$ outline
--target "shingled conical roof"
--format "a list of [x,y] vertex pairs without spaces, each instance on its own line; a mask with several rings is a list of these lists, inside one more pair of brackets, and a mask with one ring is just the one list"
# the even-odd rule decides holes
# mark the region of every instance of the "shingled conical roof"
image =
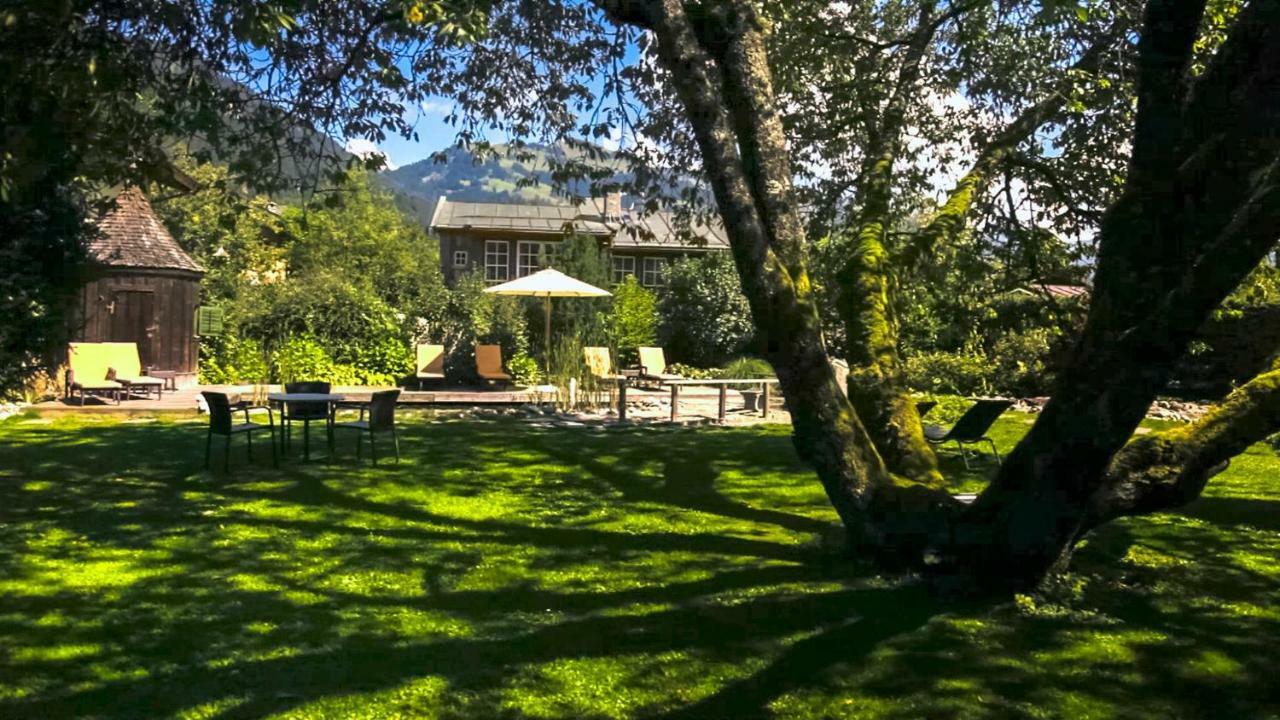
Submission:
[[204,269],[180,247],[156,216],[144,194],[137,187],[129,187],[118,195],[115,207],[97,222],[100,233],[88,245],[89,256],[98,263],[109,266],[148,269],[164,269],[203,273]]

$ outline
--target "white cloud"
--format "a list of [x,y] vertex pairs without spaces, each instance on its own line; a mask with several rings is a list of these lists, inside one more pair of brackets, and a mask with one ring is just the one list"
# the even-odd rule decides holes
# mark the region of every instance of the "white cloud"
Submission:
[[381,156],[384,160],[385,168],[389,170],[396,168],[396,164],[392,163],[386,153],[379,148],[376,143],[364,138],[352,138],[347,140],[345,147],[346,151],[361,158],[366,159],[372,156]]
[[452,110],[452,105],[444,100],[425,100],[420,105],[420,109],[424,114],[433,115],[448,115]]

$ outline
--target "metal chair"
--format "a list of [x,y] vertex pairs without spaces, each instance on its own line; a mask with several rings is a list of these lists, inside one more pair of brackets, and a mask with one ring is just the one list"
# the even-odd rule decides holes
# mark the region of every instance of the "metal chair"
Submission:
[[369,417],[366,421],[366,408],[362,405],[359,420],[335,423],[332,428],[358,431],[357,450],[357,460],[362,458],[363,438],[368,434],[373,465],[377,466],[376,435],[383,433],[390,433],[393,443],[396,464],[400,459],[398,440],[395,424],[395,411],[401,390],[396,389],[373,393],[367,409]]
[[933,425],[924,427],[925,440],[938,446],[947,442],[956,442],[966,469],[970,469],[969,459],[964,446],[985,442],[989,445],[998,465],[1003,462],[994,443],[986,434],[999,416],[1014,404],[1011,400],[979,400],[964,413],[949,430]]
[[931,410],[937,406],[937,401],[926,400],[916,402],[915,406],[919,417],[922,418],[928,414]]
[[[212,439],[215,434],[226,437],[224,453],[224,473],[229,470],[230,449],[232,437],[242,434],[246,437],[248,458],[252,461],[252,438],[254,431],[267,430],[270,434],[273,467],[278,467],[275,440],[274,414],[270,407],[239,404],[233,406],[227,394],[209,391],[201,391],[209,410],[210,421],[206,443],[205,468],[209,468]],[[249,410],[264,409],[268,412],[268,425],[250,422]],[[235,423],[233,414],[239,411],[244,411],[244,423]]]
[[[325,421],[328,446],[333,448],[332,417],[329,402],[295,401],[285,403],[281,412],[283,436],[282,444],[286,450],[291,446],[292,425],[295,420],[304,424],[304,457],[309,458],[310,423],[316,421]],[[328,394],[331,390],[331,383],[319,381],[285,383],[285,393],[303,393]]]

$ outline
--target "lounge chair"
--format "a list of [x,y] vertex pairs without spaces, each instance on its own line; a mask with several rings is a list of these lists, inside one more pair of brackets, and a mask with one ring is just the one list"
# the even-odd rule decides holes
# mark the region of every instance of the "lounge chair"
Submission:
[[144,397],[154,391],[157,399],[161,398],[164,385],[164,379],[147,376],[143,374],[140,357],[136,343],[128,342],[110,342],[101,344],[106,346],[110,361],[110,378],[122,385],[126,396],[132,395],[137,388]]
[[998,465],[1002,462],[996,446],[986,433],[1002,413],[1013,405],[1013,401],[989,399],[978,401],[965,412],[949,430],[933,425],[924,427],[924,434],[927,441],[936,445],[940,445],[947,442],[956,442],[966,468],[970,468],[968,456],[965,451],[965,446],[985,442],[989,445]]
[[86,394],[92,393],[109,395],[115,403],[119,405],[119,396],[124,384],[108,378],[111,371],[110,361],[111,350],[103,343],[70,343],[68,353],[68,369],[66,375],[66,395],[71,399],[79,392],[79,405],[84,406]]
[[368,407],[368,417],[366,421],[366,407],[361,405],[360,420],[335,423],[334,430],[353,430],[358,432],[357,449],[357,460],[361,459],[364,436],[368,435],[372,462],[376,466],[377,462],[376,443],[375,439],[378,434],[390,433],[393,444],[396,464],[400,458],[395,423],[395,412],[400,389],[384,391],[374,392]]
[[512,379],[510,375],[503,371],[501,346],[496,345],[476,344],[475,349],[476,371],[479,376],[486,381],[506,383],[510,383]]
[[[210,422],[206,441],[205,468],[209,468],[213,435],[225,436],[224,457],[224,474],[229,468],[231,439],[236,435],[242,434],[246,437],[248,458],[252,460],[252,434],[257,431],[267,430],[270,434],[273,467],[278,465],[275,443],[275,431],[273,411],[269,407],[238,404],[233,407],[227,394],[209,391],[202,391],[210,416]],[[249,412],[253,409],[265,409],[268,414],[268,425],[250,422]],[[244,411],[244,423],[234,423],[233,412]]]
[[598,380],[617,382],[624,379],[624,375],[615,372],[615,368],[613,364],[610,351],[607,347],[595,347],[589,346],[583,348],[585,364],[593,377]]
[[440,381],[445,380],[444,365],[444,345],[418,344],[416,348],[416,376],[420,390],[425,380]]
[[639,359],[639,377],[644,380],[661,382],[669,380],[680,380],[684,378],[679,375],[666,373],[667,365],[663,348],[659,347],[638,347]]

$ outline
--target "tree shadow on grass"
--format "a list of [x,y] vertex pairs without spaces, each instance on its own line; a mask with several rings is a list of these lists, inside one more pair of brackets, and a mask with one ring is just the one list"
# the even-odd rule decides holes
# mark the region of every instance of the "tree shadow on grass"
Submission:
[[[11,641],[1,663],[17,689],[0,696],[0,714],[7,716],[168,716],[196,710],[212,716],[256,716],[356,693],[376,693],[428,675],[443,678],[456,696],[440,714],[461,717],[520,715],[508,704],[514,678],[535,666],[625,658],[636,667],[636,683],[659,682],[660,654],[676,653],[719,666],[772,655],[798,637],[846,626],[850,614],[881,615],[902,604],[901,590],[861,586],[860,574],[811,546],[717,532],[554,525],[554,500],[540,522],[515,516],[475,517],[431,509],[454,496],[422,498],[378,492],[424,480],[422,470],[469,469],[487,457],[475,449],[493,445],[566,464],[574,458],[509,428],[409,428],[409,461],[399,469],[314,466],[270,469],[263,458],[222,473],[201,473],[203,427],[198,425],[100,425],[11,431],[0,459],[14,470],[0,487],[7,518],[1,562],[15,591],[0,598],[0,638]],[[605,482],[627,487],[616,514],[635,502],[660,503],[767,523],[790,518],[755,512],[693,492],[668,468],[649,490],[639,486],[654,479],[611,471]],[[618,581],[545,583],[557,573],[587,572],[593,567],[624,572]],[[514,568],[499,582],[468,586],[476,569],[495,559]],[[335,578],[412,574],[414,584],[335,584]],[[422,633],[404,635],[384,620],[409,613],[433,624]],[[519,471],[494,471],[481,479],[505,489],[522,482]],[[659,713],[679,702],[670,697],[641,703]],[[592,492],[600,476],[563,492]],[[710,464],[693,463],[682,471],[703,472]],[[784,688],[775,669],[769,685]]]
[[[1239,558],[1274,556],[1274,538],[1231,526],[1128,522],[1100,530],[1079,561],[1090,586],[1082,603],[1107,613],[1021,612],[941,602],[909,582],[881,579],[804,539],[827,510],[818,490],[805,497],[777,484],[809,482],[783,438],[748,431],[646,435],[542,433],[503,423],[406,426],[401,467],[342,464],[269,468],[264,457],[227,475],[201,473],[203,426],[162,424],[0,429],[0,504],[0,569],[8,583],[0,600],[0,716],[253,717],[279,712],[484,717],[649,715],[678,718],[800,716],[839,717],[855,706],[881,717],[943,717],[983,712],[1071,714],[1063,695],[1154,717],[1170,711],[1204,715],[1213,703],[1237,717],[1255,716],[1275,700],[1266,679],[1277,658],[1275,620],[1257,609],[1278,601],[1274,575]],[[1244,610],[1224,612],[1200,605],[1207,597]],[[412,695],[425,678],[440,682],[434,694]],[[1231,660],[1230,672],[1214,674],[1215,652]],[[1151,592],[1162,583],[1176,583],[1184,594]],[[605,701],[574,700],[601,686]],[[582,514],[595,501],[602,515]]]

